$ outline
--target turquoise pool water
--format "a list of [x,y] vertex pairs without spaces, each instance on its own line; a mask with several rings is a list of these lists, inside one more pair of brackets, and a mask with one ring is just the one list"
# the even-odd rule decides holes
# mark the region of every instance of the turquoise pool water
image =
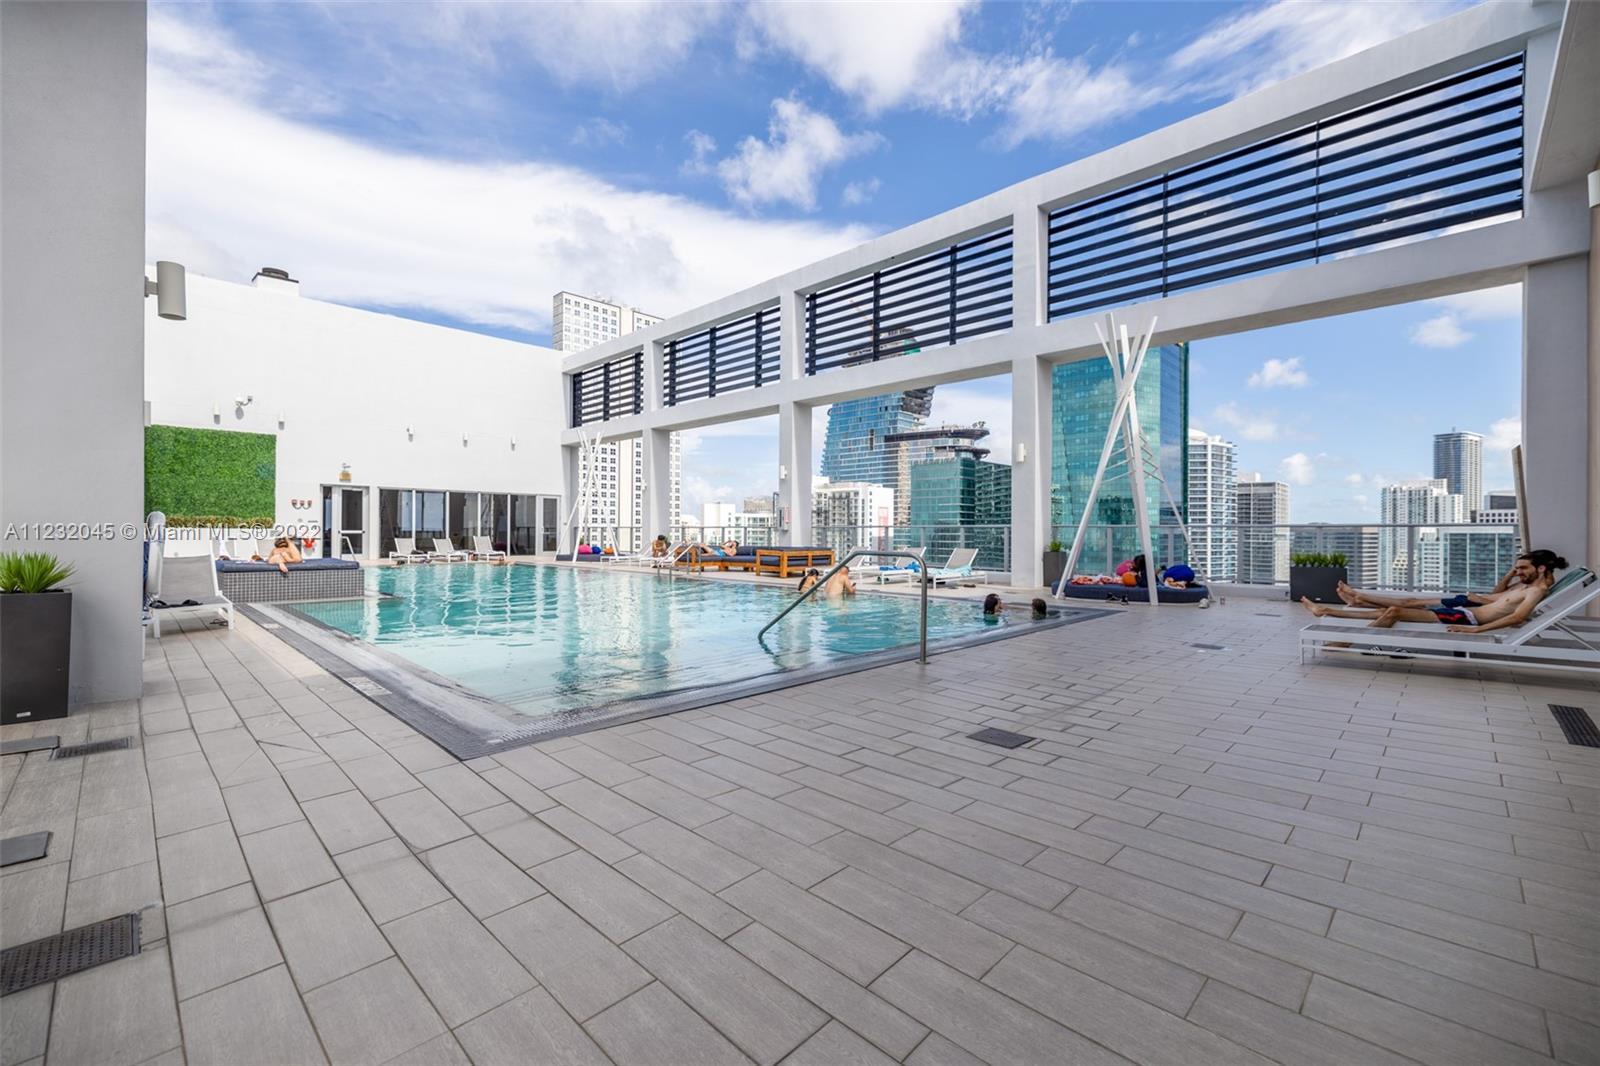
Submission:
[[[793,582],[757,584],[545,565],[446,564],[368,569],[367,590],[389,598],[295,604],[293,611],[349,634],[528,715],[540,715],[737,681],[916,643],[917,597],[865,594],[846,600],[807,602],[758,642],[755,633],[795,596]],[[978,604],[934,601],[929,604],[929,643],[991,631],[994,626],[1028,626],[1026,618],[984,622]]]

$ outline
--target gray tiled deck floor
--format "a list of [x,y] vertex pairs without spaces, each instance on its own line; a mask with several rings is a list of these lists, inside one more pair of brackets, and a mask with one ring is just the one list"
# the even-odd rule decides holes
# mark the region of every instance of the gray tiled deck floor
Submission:
[[[966,651],[530,747],[463,765],[248,622],[233,633],[191,628],[150,646],[144,699],[33,728],[72,739],[140,734],[135,750],[54,763],[40,755],[4,758],[5,831],[54,830],[51,855],[2,877],[5,945],[152,903],[143,954],[4,1000],[4,1063],[596,1062],[929,1063],[1155,1062],[1600,1062],[1600,751],[1566,746],[1545,703],[1600,704],[1595,686],[1528,676],[1484,680],[1390,660],[1301,667],[1295,652],[1296,613],[1242,602],[1207,612],[1145,609]],[[1041,742],[1009,753],[963,738],[985,724],[1025,730]]]

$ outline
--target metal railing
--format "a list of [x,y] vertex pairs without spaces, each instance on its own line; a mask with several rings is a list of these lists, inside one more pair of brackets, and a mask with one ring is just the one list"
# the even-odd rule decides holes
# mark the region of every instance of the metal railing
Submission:
[[804,591],[758,632],[757,640],[761,641],[769,630],[807,599],[824,587],[829,579],[845,567],[854,559],[865,556],[884,558],[907,558],[916,561],[923,579],[918,582],[920,591],[919,661],[924,664],[928,663],[927,650],[927,629],[928,589],[930,582],[926,579],[927,567],[920,552],[900,550],[855,549],[841,561],[827,571],[819,580]]

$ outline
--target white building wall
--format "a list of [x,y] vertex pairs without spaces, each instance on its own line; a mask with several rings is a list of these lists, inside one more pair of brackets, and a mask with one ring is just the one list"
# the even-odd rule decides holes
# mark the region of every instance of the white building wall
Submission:
[[[26,3],[0,3],[0,381],[0,525],[19,524],[23,535],[3,541],[4,551],[49,551],[74,567],[69,696],[74,704],[137,698],[141,690],[142,441],[140,392],[144,344],[140,316],[144,241],[146,8],[143,2]],[[34,523],[109,523],[117,535],[99,539],[42,539]],[[162,321],[168,332],[179,332],[189,324]]]
[[1232,528],[1238,520],[1236,481],[1236,444],[1222,438],[1191,430],[1189,434],[1186,495],[1187,517],[1193,549],[1191,564],[1198,574],[1211,581],[1234,581],[1237,574],[1237,532]]
[[[180,328],[155,316],[155,300],[146,301],[145,395],[155,424],[276,434],[276,521],[282,525],[321,521],[320,501],[310,509],[294,509],[290,500],[321,500],[321,486],[339,484],[342,467],[348,463],[351,487],[432,489],[560,496],[563,491],[559,434],[564,423],[558,355],[549,349],[310,299],[286,283],[239,284],[189,275],[187,320]],[[369,490],[367,555],[376,553],[377,494]],[[234,400],[254,397],[241,409]]]

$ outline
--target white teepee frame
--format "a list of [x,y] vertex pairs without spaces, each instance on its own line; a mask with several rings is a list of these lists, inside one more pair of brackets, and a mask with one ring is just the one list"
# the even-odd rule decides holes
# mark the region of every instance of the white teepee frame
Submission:
[[1192,555],[1192,547],[1186,522],[1162,473],[1159,457],[1152,452],[1142,430],[1138,416],[1135,387],[1157,323],[1153,316],[1145,332],[1134,341],[1126,324],[1119,326],[1110,312],[1102,323],[1096,323],[1096,329],[1103,351],[1111,367],[1115,392],[1115,402],[1097,468],[1063,572],[1054,591],[1055,598],[1062,598],[1080,560],[1089,524],[1119,437],[1123,441],[1125,463],[1131,483],[1138,533],[1146,561],[1147,585],[1150,604],[1159,605],[1157,567],[1145,495],[1145,476],[1153,475],[1178,522]]
[[[604,439],[603,434],[596,434],[592,439],[580,425],[578,429],[581,478],[578,496],[568,514],[565,528],[572,531],[574,539],[570,547],[572,555],[576,558],[578,545],[588,540],[591,506],[595,481],[598,475],[597,452]],[[614,533],[606,534],[610,537],[614,546]]]

